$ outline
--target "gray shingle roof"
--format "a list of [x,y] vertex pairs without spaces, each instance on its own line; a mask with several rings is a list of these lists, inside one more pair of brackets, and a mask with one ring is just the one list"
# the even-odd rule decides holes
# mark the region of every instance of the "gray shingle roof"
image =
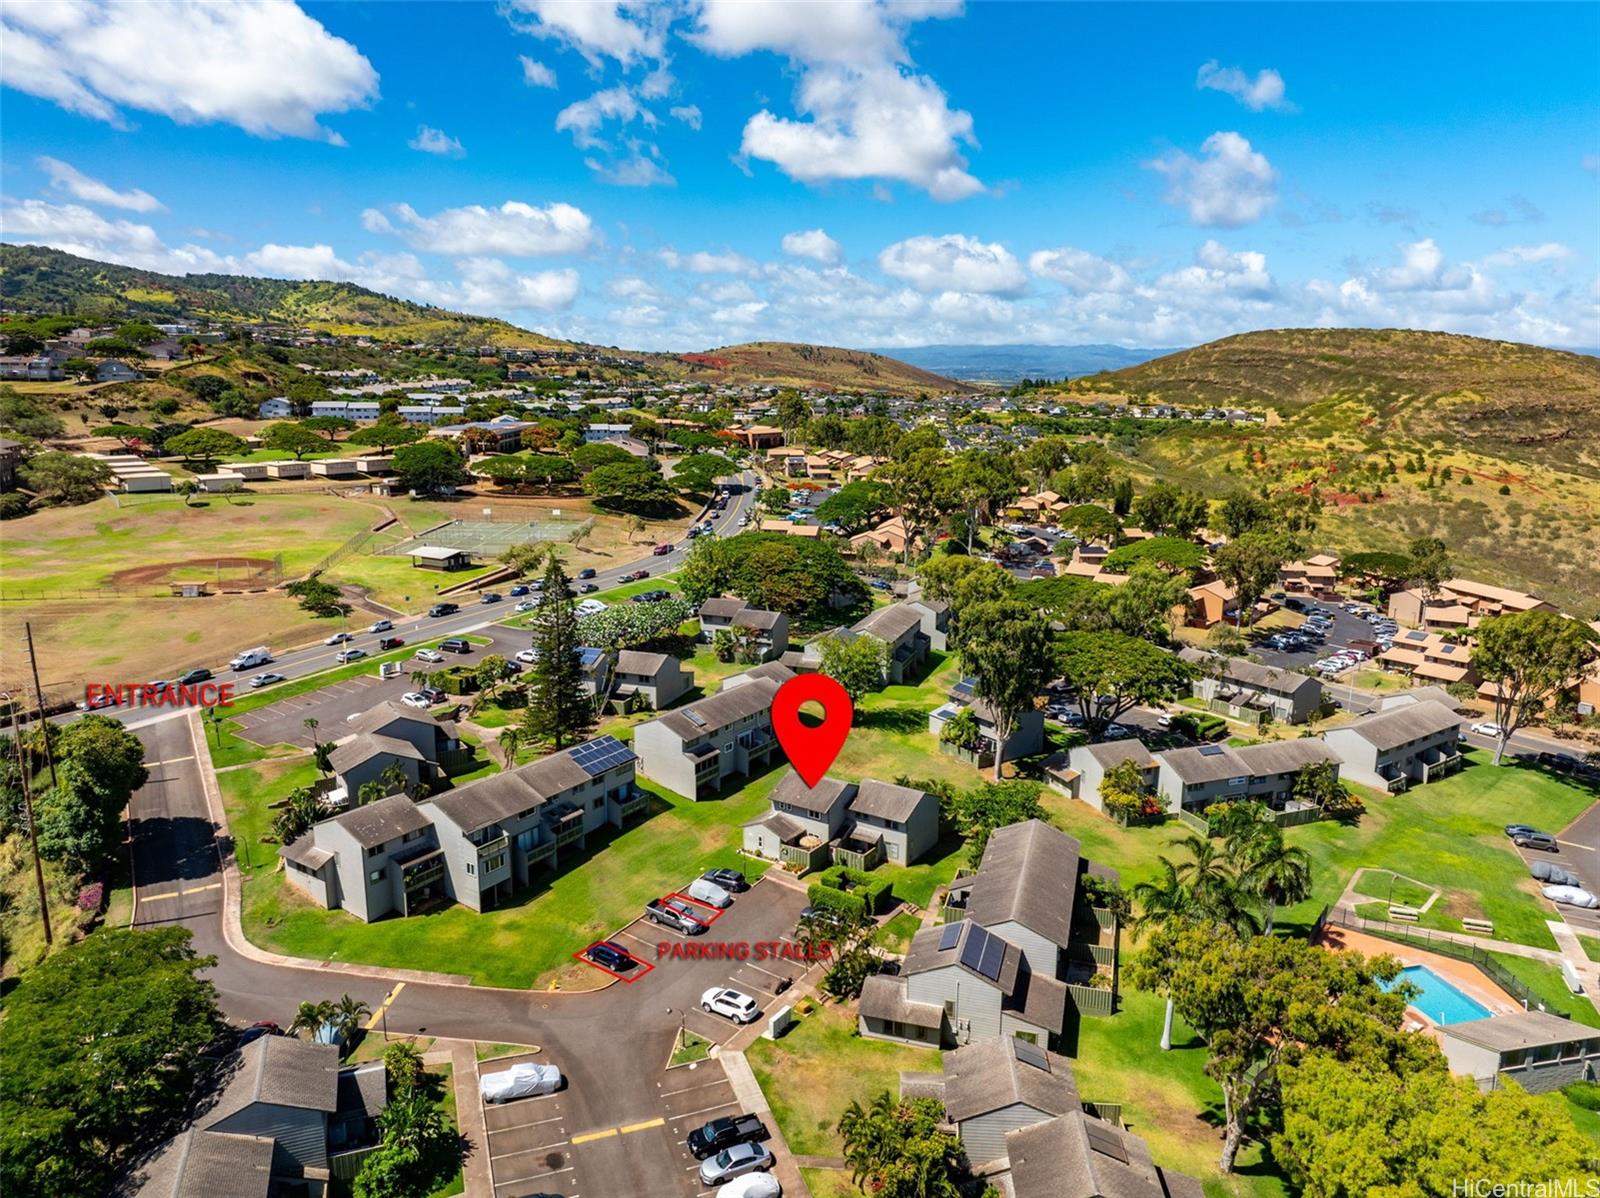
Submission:
[[417,804],[405,795],[394,795],[359,807],[335,817],[331,822],[338,824],[363,848],[376,846],[430,826],[426,814],[418,810]]
[[355,732],[376,733],[397,720],[443,728],[443,724],[425,710],[399,706],[394,700],[386,700],[349,722],[349,727]]
[[769,610],[747,607],[738,613],[733,621],[735,625],[763,631],[772,629],[782,617],[781,613]]
[[892,644],[912,630],[920,627],[923,613],[906,603],[895,603],[877,609],[852,626],[853,632],[873,635]]
[[383,754],[420,761],[426,758],[409,741],[380,734],[363,732],[335,748],[328,758],[330,768],[338,775]]
[[859,785],[856,796],[851,801],[850,808],[854,814],[901,822],[907,822],[927,797],[926,792],[917,789],[865,778]]
[[338,1109],[339,1054],[336,1047],[286,1036],[262,1036],[243,1048],[229,1064],[224,1083],[213,1104],[195,1119],[197,1127],[211,1129],[252,1104],[264,1103],[332,1113]]
[[572,756],[580,746],[575,746],[514,769],[467,783],[428,801],[466,833],[493,823],[510,819],[529,809],[538,807],[591,780],[591,776]]
[[1189,1198],[1203,1193],[1198,1182],[1184,1175],[1163,1171],[1156,1166],[1143,1139],[1078,1111],[1006,1133],[1006,1143],[1014,1198]]
[[1048,1067],[1041,1068],[1018,1057],[1014,1038],[980,1039],[944,1055],[945,1107],[950,1120],[960,1122],[1021,1102],[1048,1115],[1059,1115],[1082,1109],[1069,1060],[1053,1053],[1042,1053]]
[[270,1191],[274,1142],[271,1138],[209,1132],[190,1127],[165,1145],[144,1164],[135,1167],[117,1192],[142,1198],[218,1198],[219,1194],[235,1198],[267,1198]]
[[318,870],[329,861],[333,859],[334,854],[315,845],[313,835],[301,835],[289,844],[281,846],[278,852],[281,857],[302,865],[311,870]]
[[1278,741],[1243,747],[1237,750],[1237,756],[1247,764],[1252,775],[1256,776],[1295,772],[1308,764],[1337,763],[1342,760],[1321,738],[1303,737],[1294,740]]
[[1247,763],[1231,747],[1213,746],[1182,748],[1164,751],[1161,755],[1162,761],[1185,783],[1200,784],[1249,775],[1251,771]]
[[1463,721],[1454,711],[1437,702],[1425,701],[1406,707],[1402,707],[1367,716],[1339,731],[1350,731],[1366,740],[1381,752],[1392,749],[1408,742],[1424,738],[1449,729],[1458,729]]
[[659,674],[671,659],[667,654],[651,653],[625,649],[618,653],[616,665],[617,672],[654,678]]
[[[1236,657],[1223,657],[1223,678],[1254,690],[1290,696],[1309,690],[1320,690],[1321,683],[1312,676],[1261,664]],[[1181,659],[1204,668],[1212,663],[1217,655],[1190,648],[1184,648],[1178,653]]]
[[704,601],[700,606],[699,615],[729,620],[745,609],[746,605],[742,599],[728,597],[715,597]]
[[1153,768],[1156,764],[1156,760],[1146,745],[1135,737],[1122,740],[1106,742],[1085,746],[1082,751],[1096,760],[1103,767],[1108,770],[1126,760],[1134,760],[1142,769]]
[[934,1029],[941,1027],[943,1022],[943,1008],[937,1004],[918,1002],[907,999],[905,978],[876,973],[865,980],[859,1002],[858,1010],[861,1017]]
[[797,820],[781,812],[771,811],[756,819],[746,822],[742,827],[754,827],[758,826],[768,828],[782,840],[786,842],[802,834],[806,830]]
[[970,883],[968,918],[985,927],[1013,920],[1062,947],[1067,944],[1071,929],[1080,851],[1079,841],[1041,821],[1031,820],[996,829],[988,840],[978,872]]
[[1553,1045],[1585,1040],[1600,1040],[1600,1030],[1544,1011],[1529,1010],[1513,1014],[1496,1016],[1452,1024],[1442,1029],[1442,1034],[1498,1052]]
[[663,714],[658,721],[686,741],[719,731],[742,719],[769,709],[779,684],[767,678],[758,678],[749,682],[729,687],[725,681],[723,689],[716,694]]
[[847,800],[854,784],[825,775],[815,787],[808,787],[792,768],[781,780],[771,793],[770,800],[774,805],[786,804],[823,817]]

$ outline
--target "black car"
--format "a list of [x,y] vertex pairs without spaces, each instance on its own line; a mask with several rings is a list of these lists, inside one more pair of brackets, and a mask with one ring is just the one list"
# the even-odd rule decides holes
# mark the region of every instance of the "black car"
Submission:
[[590,960],[609,969],[623,971],[633,968],[636,962],[628,953],[619,946],[610,942],[600,942],[591,946],[586,953]]
[[597,576],[595,568],[584,568],[579,571],[577,575],[578,579],[591,579]]
[[440,642],[438,647],[440,651],[461,654],[468,654],[472,652],[474,646],[463,638],[449,638]]
[[459,604],[445,602],[433,605],[430,609],[428,613],[430,617],[439,617],[454,614],[459,611]]
[[502,596],[496,592],[489,591],[481,594],[479,602],[484,605],[497,603],[502,601]]
[[579,593],[586,594],[596,593],[599,589],[597,584],[590,582],[581,584],[578,588]]
[[747,1114],[741,1115],[715,1119],[692,1131],[687,1138],[687,1146],[696,1159],[703,1160],[735,1144],[764,1141],[770,1134],[758,1116]]
[[749,889],[749,883],[741,872],[726,868],[712,869],[701,876],[704,880],[708,881],[732,893],[741,893]]
[[214,674],[207,668],[201,667],[184,672],[177,680],[178,685],[191,685],[211,680]]
[[653,589],[631,597],[631,602],[640,603],[656,602],[670,597],[670,592],[664,589]]
[[527,585],[519,584],[509,589],[508,594],[512,597],[520,597],[525,596],[530,593],[530,589]]

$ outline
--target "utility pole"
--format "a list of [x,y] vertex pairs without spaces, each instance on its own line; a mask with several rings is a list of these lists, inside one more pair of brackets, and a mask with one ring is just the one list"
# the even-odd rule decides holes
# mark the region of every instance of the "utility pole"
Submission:
[[[20,732],[20,728],[14,727],[14,745],[18,761],[20,781],[23,792],[25,817],[28,823],[34,870],[40,905],[44,937],[47,947],[53,945],[53,938],[47,896],[38,849],[36,823],[34,816],[31,787],[31,772],[23,754]],[[7,692],[4,697],[9,703],[11,696]]]
[[38,708],[38,719],[47,763],[53,788],[59,785],[45,713],[45,709],[31,630],[31,622],[25,622],[26,639],[36,701]]

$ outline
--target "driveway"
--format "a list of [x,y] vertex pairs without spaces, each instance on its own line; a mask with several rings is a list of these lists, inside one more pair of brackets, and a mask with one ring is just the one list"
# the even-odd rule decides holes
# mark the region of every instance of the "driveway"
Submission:
[[[1600,896],[1600,801],[1589,806],[1586,811],[1564,829],[1556,833],[1559,849],[1557,853],[1551,854],[1520,850],[1527,861],[1548,860],[1575,874],[1582,880],[1583,888]],[[1556,908],[1565,922],[1579,931],[1600,936],[1600,909],[1590,910],[1557,903]]]

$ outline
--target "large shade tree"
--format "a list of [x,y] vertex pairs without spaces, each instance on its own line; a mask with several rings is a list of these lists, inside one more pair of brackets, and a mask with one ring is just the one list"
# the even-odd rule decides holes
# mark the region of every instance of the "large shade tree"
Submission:
[[1499,727],[1493,762],[1500,765],[1512,734],[1541,716],[1548,705],[1560,692],[1575,685],[1600,649],[1600,635],[1581,621],[1544,609],[1495,616],[1480,623],[1471,663],[1486,682],[1495,688],[1494,706],[1495,720]]

